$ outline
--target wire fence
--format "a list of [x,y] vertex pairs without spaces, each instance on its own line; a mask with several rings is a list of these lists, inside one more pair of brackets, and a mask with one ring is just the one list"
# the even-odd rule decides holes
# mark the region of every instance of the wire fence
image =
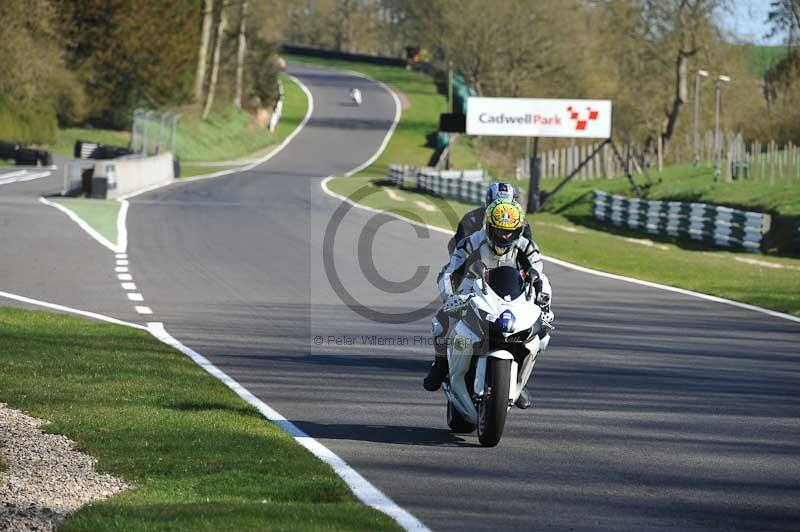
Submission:
[[137,154],[154,155],[167,151],[175,153],[175,147],[177,123],[181,116],[180,114],[164,113],[142,109],[136,109],[133,113],[133,120],[130,145],[130,150]]
[[[630,174],[641,174],[649,168],[661,170],[668,164],[695,164],[714,167],[719,166],[721,181],[750,180],[759,181],[773,185],[800,183],[800,148],[791,142],[779,146],[774,140],[767,142],[756,141],[745,143],[741,134],[722,133],[719,137],[718,163],[715,157],[714,131],[699,136],[697,149],[689,136],[674,138],[666,150],[660,142],[656,142],[655,153],[646,158],[639,155],[642,151],[640,146],[632,144],[620,146],[625,161],[621,163],[614,156],[610,146],[606,146],[576,176],[577,180],[610,179],[624,174],[625,164]],[[575,143],[570,146],[540,153],[542,178],[563,177],[571,173],[599,144],[595,143]],[[526,159],[518,159],[516,173],[518,179],[528,179],[530,166]]]

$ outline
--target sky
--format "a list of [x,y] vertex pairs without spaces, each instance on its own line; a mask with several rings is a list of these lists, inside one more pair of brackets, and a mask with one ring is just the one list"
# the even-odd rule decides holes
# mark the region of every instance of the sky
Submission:
[[727,9],[717,13],[722,27],[740,40],[765,45],[781,45],[784,36],[777,36],[770,39],[764,38],[770,29],[766,22],[767,16],[770,6],[771,0],[731,0]]

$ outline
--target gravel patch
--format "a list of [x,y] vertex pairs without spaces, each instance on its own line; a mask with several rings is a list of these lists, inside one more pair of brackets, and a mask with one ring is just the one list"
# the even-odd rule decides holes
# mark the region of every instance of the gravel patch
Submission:
[[0,403],[0,452],[7,467],[0,475],[0,530],[23,531],[52,531],[69,515],[85,504],[108,497],[131,487],[123,481],[110,475],[97,473],[94,469],[96,462],[95,458],[74,450],[75,443],[63,435],[46,434],[39,428],[45,421],[31,417]]

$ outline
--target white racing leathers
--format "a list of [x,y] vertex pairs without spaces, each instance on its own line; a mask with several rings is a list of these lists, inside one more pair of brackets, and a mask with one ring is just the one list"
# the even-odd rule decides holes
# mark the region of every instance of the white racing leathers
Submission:
[[458,243],[449,263],[439,280],[439,289],[443,300],[456,293],[462,293],[470,284],[468,277],[474,278],[480,275],[479,265],[483,264],[487,269],[492,269],[502,266],[509,266],[526,271],[535,270],[543,283],[539,290],[548,302],[552,303],[552,289],[549,281],[543,271],[542,258],[537,245],[531,240],[521,236],[511,248],[503,255],[496,254],[487,239],[484,228],[465,238]]

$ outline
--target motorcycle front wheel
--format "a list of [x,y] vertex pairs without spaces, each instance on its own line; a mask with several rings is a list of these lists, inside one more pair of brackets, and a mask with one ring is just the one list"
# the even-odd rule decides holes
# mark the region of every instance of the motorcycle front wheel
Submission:
[[463,417],[459,411],[454,407],[449,400],[447,403],[447,423],[453,433],[459,433],[464,434],[473,432],[475,430],[476,426]]
[[484,396],[478,407],[478,438],[481,446],[492,447],[498,444],[502,436],[508,410],[510,380],[511,360],[490,357],[487,361],[486,376],[486,383]]

